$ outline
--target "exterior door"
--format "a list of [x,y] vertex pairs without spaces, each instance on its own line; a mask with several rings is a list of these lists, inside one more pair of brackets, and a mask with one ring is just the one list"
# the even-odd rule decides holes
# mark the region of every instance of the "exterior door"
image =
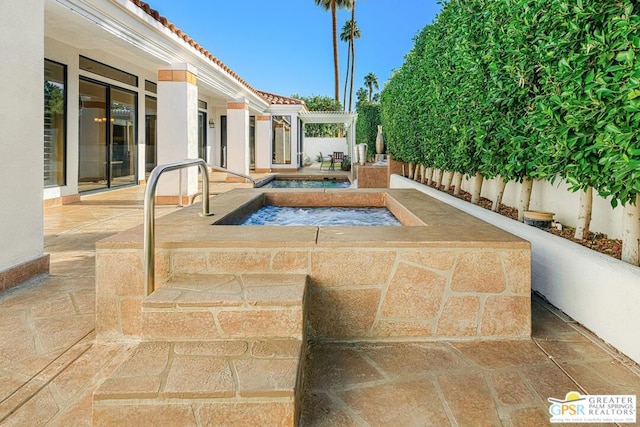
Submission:
[[80,192],[108,188],[108,176],[107,111],[107,86],[80,79],[79,92],[80,101],[79,106],[79,155],[78,186]]
[[145,172],[150,173],[157,165],[157,152],[156,148],[157,130],[157,101],[155,97],[146,96],[145,99]]
[[220,166],[226,169],[227,165],[227,116],[221,116],[220,125],[220,133],[221,131],[220,138],[221,143],[220,152]]
[[93,81],[80,79],[79,90],[80,103],[79,114],[79,159],[78,186],[80,192],[103,189],[136,183],[136,131],[137,95],[129,91]]
[[111,87],[110,90],[111,109],[110,114],[110,138],[109,142],[110,150],[110,187],[135,184],[136,160],[136,95],[131,92]]
[[207,163],[207,155],[206,157],[207,152],[206,148],[207,148],[206,126],[207,122],[207,116],[206,112],[200,111],[198,113],[198,158],[204,159]]

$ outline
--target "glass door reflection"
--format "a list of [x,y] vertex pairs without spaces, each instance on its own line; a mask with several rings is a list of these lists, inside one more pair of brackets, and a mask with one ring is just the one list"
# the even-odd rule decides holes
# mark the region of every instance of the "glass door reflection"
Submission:
[[80,79],[79,86],[79,155],[78,186],[80,192],[109,188],[123,185],[134,184],[136,179],[136,115],[137,95],[132,92],[89,80]]
[[96,83],[80,80],[79,89],[79,157],[78,186],[80,192],[108,188],[108,170],[107,159],[108,155],[107,136],[107,87]]
[[111,135],[110,184],[112,187],[135,183],[135,155],[136,143],[135,145],[136,125],[135,115],[136,95],[130,92],[115,88],[111,88]]

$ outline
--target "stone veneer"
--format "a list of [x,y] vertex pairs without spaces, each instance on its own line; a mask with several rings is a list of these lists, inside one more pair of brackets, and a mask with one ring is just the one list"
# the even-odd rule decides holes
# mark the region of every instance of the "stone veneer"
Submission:
[[31,260],[20,264],[3,271],[0,271],[0,292],[14,287],[36,276],[49,273],[50,263],[50,254],[46,254]]
[[[211,198],[212,217],[199,217],[195,206],[159,219],[157,223],[156,283],[162,284],[171,275],[189,273],[285,273],[307,274],[310,280],[307,320],[309,338],[334,340],[509,339],[530,337],[530,244],[523,240],[414,190],[342,190],[242,189]],[[96,327],[99,340],[137,339],[143,336],[140,317],[143,294],[142,259],[142,227],[137,227],[97,243],[96,266]],[[237,223],[239,218],[264,203],[303,206],[386,206],[406,225],[402,227],[294,227],[215,225]]]

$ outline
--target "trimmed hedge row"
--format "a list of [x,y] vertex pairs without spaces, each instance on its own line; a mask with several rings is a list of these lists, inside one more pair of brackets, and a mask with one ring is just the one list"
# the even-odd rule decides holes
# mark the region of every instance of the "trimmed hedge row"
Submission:
[[400,160],[473,175],[477,172],[488,178],[499,175],[506,180],[565,178],[575,190],[593,187],[603,196],[611,196],[612,205],[633,203],[640,192],[640,142],[638,136],[640,121],[640,2],[633,0],[449,0],[434,21],[420,32],[402,67],[394,75],[381,93],[381,115],[388,152]]
[[377,134],[377,126],[381,124],[380,111],[380,105],[377,103],[371,103],[366,101],[357,104],[358,118],[356,122],[356,139],[357,143],[367,143],[367,148],[368,156],[373,156],[376,152],[376,148],[375,146]]

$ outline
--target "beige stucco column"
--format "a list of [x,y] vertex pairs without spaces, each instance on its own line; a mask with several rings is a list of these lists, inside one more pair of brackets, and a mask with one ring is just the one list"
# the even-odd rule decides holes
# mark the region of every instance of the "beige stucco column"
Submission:
[[[246,98],[241,98],[227,104],[227,168],[228,170],[245,174],[249,174],[250,161],[249,138],[249,104]],[[226,181],[235,182],[241,181],[244,182],[243,178],[229,174]]]
[[255,172],[260,173],[267,173],[271,171],[272,150],[271,131],[271,115],[264,115],[256,116],[256,147],[255,168]]
[[[158,165],[197,158],[198,154],[198,105],[197,70],[189,64],[181,63],[163,67],[158,70],[157,107],[157,151]],[[178,202],[179,194],[179,171],[165,173],[160,180],[157,192],[158,203],[172,204]],[[182,171],[182,186],[183,204],[187,203],[190,195],[196,194],[198,190],[198,167],[192,167]]]
[[3,248],[0,252],[0,291],[9,288],[34,275],[45,273],[49,268],[49,257],[44,255],[43,218],[44,144],[43,140],[44,94],[43,88],[44,76],[44,0],[3,0],[0,15],[0,26],[2,33],[0,40],[0,92],[2,99],[0,106],[0,165],[3,181],[0,187],[0,240]]

